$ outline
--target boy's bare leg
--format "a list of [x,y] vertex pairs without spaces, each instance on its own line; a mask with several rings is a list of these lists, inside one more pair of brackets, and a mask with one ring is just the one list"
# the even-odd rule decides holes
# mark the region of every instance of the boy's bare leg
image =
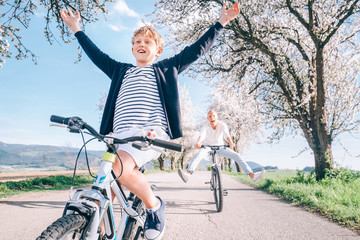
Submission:
[[[127,153],[123,151],[118,151],[122,164],[123,169],[122,174],[119,178],[119,183],[139,197],[143,202],[148,210],[145,211],[147,212],[146,219],[144,225],[144,233],[145,239],[161,239],[164,233],[165,225],[165,204],[160,198],[155,196],[146,178],[138,169],[133,158]],[[115,174],[119,175],[121,172],[121,165],[119,160],[117,159],[113,167]]]
[[[117,151],[121,159],[123,167],[123,172],[119,179],[120,184],[125,187],[130,191],[140,198],[148,209],[152,208],[159,204],[159,201],[154,194],[146,178],[138,169],[133,158],[127,152],[121,151]],[[117,176],[121,173],[121,165],[119,160],[117,159],[113,166],[113,170]]]

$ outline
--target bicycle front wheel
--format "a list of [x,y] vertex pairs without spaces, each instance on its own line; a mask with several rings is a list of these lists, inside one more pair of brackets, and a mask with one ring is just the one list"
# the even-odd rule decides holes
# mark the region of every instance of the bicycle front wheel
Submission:
[[[129,217],[128,221],[126,225],[122,239],[125,240],[133,240],[142,239],[141,235],[143,232],[143,227],[136,219],[132,218]],[[145,218],[146,214],[145,207],[144,203],[137,197],[136,197],[132,206],[135,211],[143,218]]]
[[57,240],[76,239],[80,239],[87,220],[84,216],[77,214],[72,214],[70,215],[66,215],[62,217],[57,220],[46,229],[41,234],[36,240]]
[[218,166],[216,164],[212,169],[212,186],[214,193],[214,197],[217,211],[220,212],[222,211],[223,207],[223,200],[222,187],[222,183],[220,171]]

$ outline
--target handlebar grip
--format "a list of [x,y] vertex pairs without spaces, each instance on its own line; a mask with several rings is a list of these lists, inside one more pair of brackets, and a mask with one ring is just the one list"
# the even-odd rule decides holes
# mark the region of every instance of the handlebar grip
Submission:
[[52,122],[58,123],[60,124],[64,124],[68,125],[69,119],[71,118],[67,118],[55,115],[51,115],[50,120]]
[[156,139],[152,141],[152,144],[156,146],[165,148],[176,151],[181,152],[182,150],[182,145],[180,144],[175,143],[162,140],[158,139]]

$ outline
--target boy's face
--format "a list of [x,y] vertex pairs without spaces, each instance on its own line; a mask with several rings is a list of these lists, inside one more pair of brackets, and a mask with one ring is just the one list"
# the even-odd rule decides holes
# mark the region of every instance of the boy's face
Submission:
[[144,34],[139,34],[134,37],[132,48],[133,55],[135,56],[137,64],[138,67],[142,67],[144,66],[151,65],[157,58],[162,52],[162,49],[159,49],[156,44],[155,40],[151,37]]

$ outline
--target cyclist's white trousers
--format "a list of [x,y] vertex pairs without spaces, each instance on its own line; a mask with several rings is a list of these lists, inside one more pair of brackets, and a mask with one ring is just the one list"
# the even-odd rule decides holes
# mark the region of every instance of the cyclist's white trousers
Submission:
[[[218,154],[226,158],[229,158],[237,162],[242,170],[243,171],[248,175],[248,174],[252,172],[252,170],[248,164],[244,161],[238,153],[229,148],[219,148],[221,149],[217,150],[217,154]],[[188,170],[192,172],[196,172],[195,171],[200,162],[204,159],[208,159],[210,150],[209,148],[203,148],[199,150],[199,151],[194,157],[191,161]]]

